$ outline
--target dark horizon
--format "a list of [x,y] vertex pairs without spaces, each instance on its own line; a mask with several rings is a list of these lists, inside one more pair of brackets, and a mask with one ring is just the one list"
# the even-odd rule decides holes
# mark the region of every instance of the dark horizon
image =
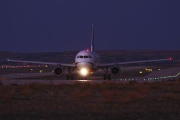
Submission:
[[140,50],[145,49],[160,50],[164,49],[175,50],[180,50],[179,44],[180,38],[180,18],[179,13],[180,9],[179,5],[180,1],[176,0],[171,1],[167,0],[146,0],[148,1],[140,0],[136,1],[132,0],[126,1],[128,0],[94,0],[90,1],[80,0],[45,0],[47,1],[39,0],[24,1],[20,0],[5,0],[0,2],[0,13],[1,17],[0,22],[0,51],[25,52],[51,52],[74,51],[78,51],[86,49],[90,49],[91,37],[91,25],[94,24],[95,34],[95,50]]
[[[116,49],[112,50],[114,49],[109,50],[105,49],[107,50],[96,50],[93,52],[101,52],[110,51],[108,52],[119,51],[125,52],[134,51],[135,52],[140,51],[138,52],[147,51],[160,51],[158,52],[163,51],[180,51],[180,50],[172,49],[133,49],[135,50],[128,49],[130,50],[126,49],[128,50],[123,49],[125,50]],[[81,51],[82,50],[71,50],[57,51],[36,51],[38,52],[34,51],[1,51],[0,49],[0,52],[15,53],[55,53],[70,52],[76,52],[77,53]]]

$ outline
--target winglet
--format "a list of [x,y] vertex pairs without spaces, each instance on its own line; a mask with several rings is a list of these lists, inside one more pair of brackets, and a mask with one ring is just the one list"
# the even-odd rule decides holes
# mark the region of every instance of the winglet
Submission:
[[91,51],[94,51],[94,27],[92,23],[92,32],[91,45]]

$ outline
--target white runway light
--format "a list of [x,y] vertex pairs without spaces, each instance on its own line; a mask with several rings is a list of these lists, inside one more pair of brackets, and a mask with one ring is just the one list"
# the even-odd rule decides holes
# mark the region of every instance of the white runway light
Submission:
[[88,70],[86,68],[82,68],[80,71],[81,75],[86,76],[88,74]]

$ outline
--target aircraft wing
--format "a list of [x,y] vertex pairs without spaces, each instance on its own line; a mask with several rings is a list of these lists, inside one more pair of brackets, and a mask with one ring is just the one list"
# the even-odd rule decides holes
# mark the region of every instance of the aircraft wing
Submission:
[[165,61],[171,61],[172,59],[173,58],[169,58],[167,59],[163,59],[149,60],[137,61],[133,61],[123,62],[111,63],[99,64],[99,67],[104,67],[108,66],[121,65],[129,64],[142,63],[154,62]]
[[75,67],[75,64],[69,64],[61,63],[49,62],[45,62],[33,61],[29,61],[17,60],[13,60],[7,59],[7,61],[14,62],[27,63],[40,64],[53,65],[59,65],[69,67]]

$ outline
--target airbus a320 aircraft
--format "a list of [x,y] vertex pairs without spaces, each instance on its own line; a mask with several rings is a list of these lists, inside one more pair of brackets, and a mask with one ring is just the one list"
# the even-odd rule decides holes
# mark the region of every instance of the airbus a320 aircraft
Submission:
[[112,63],[103,63],[105,64],[100,63],[100,56],[95,52],[94,51],[94,29],[92,24],[92,31],[91,46],[91,50],[83,50],[78,53],[75,58],[75,63],[73,64],[58,63],[50,62],[44,62],[32,61],[16,60],[12,60],[8,59],[8,61],[15,62],[32,63],[41,64],[52,65],[56,65],[55,69],[54,70],[54,74],[58,76],[61,76],[64,72],[65,69],[69,70],[68,71],[67,76],[67,80],[69,79],[73,79],[73,73],[72,75],[73,70],[77,69],[81,75],[85,77],[88,76],[89,73],[97,71],[98,69],[102,69],[103,70],[105,74],[104,75],[104,80],[109,79],[109,80],[111,79],[111,75],[117,76],[120,75],[121,71],[119,65],[128,64],[141,63],[146,62],[150,62],[165,61],[172,60],[172,58],[166,59],[147,60],[141,61],[120,62]]

